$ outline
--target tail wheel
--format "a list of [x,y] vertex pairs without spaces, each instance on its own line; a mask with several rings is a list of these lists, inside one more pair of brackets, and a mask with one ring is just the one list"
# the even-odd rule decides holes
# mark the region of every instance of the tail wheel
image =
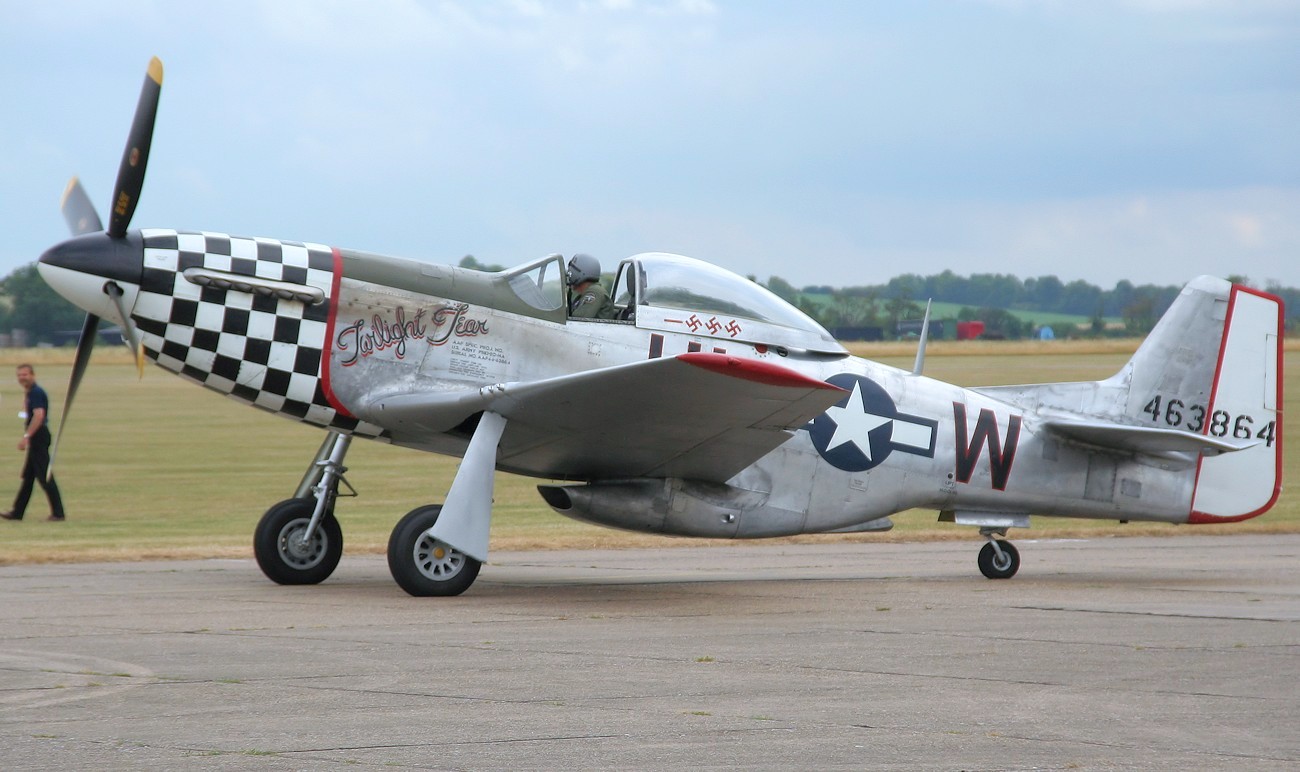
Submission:
[[981,573],[989,579],[1005,579],[1010,578],[1016,574],[1020,565],[1020,557],[1016,548],[1011,542],[999,539],[996,545],[991,541],[985,544],[978,555],[978,563]]
[[388,550],[388,562],[393,578],[402,589],[414,596],[456,596],[467,590],[475,580],[481,567],[481,562],[426,534],[437,520],[442,509],[442,505],[426,505],[411,511],[397,524],[391,535]]
[[282,501],[272,506],[263,516],[256,529],[254,539],[254,551],[259,566],[265,575],[274,582],[287,585],[320,583],[330,576],[337,566],[342,555],[343,543],[341,528],[331,509],[324,513],[313,536],[305,541],[301,538],[306,531],[315,508],[315,500],[308,498],[296,498]]

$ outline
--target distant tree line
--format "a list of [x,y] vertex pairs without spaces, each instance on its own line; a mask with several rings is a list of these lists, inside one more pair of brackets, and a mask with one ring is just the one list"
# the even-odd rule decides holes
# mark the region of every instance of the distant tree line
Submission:
[[[1052,275],[1024,279],[1008,274],[971,274],[968,278],[947,270],[935,275],[902,274],[883,284],[835,288],[823,285],[807,286],[799,290],[780,277],[772,276],[766,287],[793,303],[827,327],[848,327],[866,325],[894,326],[900,318],[913,318],[926,299],[963,305],[958,320],[980,319],[991,334],[1015,338],[1032,335],[1034,324],[1021,322],[1010,311],[1052,312],[1090,318],[1089,332],[1101,334],[1105,318],[1123,319],[1125,335],[1147,334],[1181,291],[1181,286],[1136,285],[1124,279],[1108,290],[1079,279],[1066,283]],[[1300,291],[1271,282],[1262,288],[1283,298],[1287,311],[1287,327],[1294,329],[1300,319]],[[1231,282],[1252,285],[1245,276],[1227,276]]]
[[486,272],[498,272],[504,270],[505,266],[484,263],[478,260],[472,255],[467,255],[459,261],[459,267]]
[[[35,262],[19,268],[0,281],[0,333],[10,335],[14,344],[35,345],[75,340],[84,322],[85,312],[71,304],[52,290],[40,276]],[[19,336],[14,336],[14,331],[19,331]]]
[[1126,280],[1118,282],[1112,290],[1106,290],[1082,280],[1065,283],[1053,275],[1024,279],[1008,274],[973,274],[966,278],[946,269],[943,273],[927,276],[905,274],[892,278],[886,284],[848,287],[837,290],[826,286],[808,286],[802,291],[809,294],[839,294],[861,296],[926,298],[970,306],[1060,313],[1090,317],[1094,315],[1118,317],[1131,313],[1141,313],[1143,307],[1155,308],[1157,317],[1171,303],[1182,287],[1176,286],[1136,285]]

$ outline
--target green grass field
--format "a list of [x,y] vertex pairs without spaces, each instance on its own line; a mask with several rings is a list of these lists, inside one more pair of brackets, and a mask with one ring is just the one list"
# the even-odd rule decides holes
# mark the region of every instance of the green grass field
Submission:
[[[23,523],[0,522],[0,563],[250,556],[253,527],[269,505],[291,495],[324,435],[318,430],[248,408],[148,365],[141,380],[122,348],[100,348],[83,383],[58,460],[58,476],[70,518],[65,524],[46,523],[45,499],[38,489]],[[359,440],[348,455],[348,479],[361,495],[340,501],[336,510],[345,533],[345,554],[382,553],[395,521],[415,506],[443,500],[459,461]],[[965,385],[1096,379],[1110,375],[1127,359],[1136,342],[935,342],[929,349],[925,374]],[[492,538],[493,549],[574,548],[694,544],[698,541],[628,533],[581,524],[553,513],[536,494],[535,480],[502,474],[497,481]],[[18,483],[21,392],[11,375],[17,362],[32,361],[59,419],[73,352],[62,350],[0,351],[0,420],[12,421],[9,446],[0,448],[0,508],[7,509]],[[1021,538],[1078,535],[1273,532],[1300,532],[1300,499],[1286,491],[1271,513],[1244,523],[1198,528],[1037,518]],[[977,539],[975,529],[936,523],[934,511],[911,511],[895,517],[896,529],[888,534],[796,537],[790,541]],[[905,344],[862,345],[854,352],[910,370],[914,351]],[[1296,351],[1286,354],[1286,410],[1298,399]],[[1295,448],[1295,427],[1286,425],[1284,443]],[[1293,452],[1284,469],[1285,479],[1292,479],[1296,464]]]

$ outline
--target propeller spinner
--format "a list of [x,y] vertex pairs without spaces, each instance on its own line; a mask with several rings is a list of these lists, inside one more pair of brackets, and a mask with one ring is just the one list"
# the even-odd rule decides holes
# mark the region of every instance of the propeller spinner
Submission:
[[41,268],[60,272],[61,291],[88,310],[78,343],[59,427],[50,455],[49,476],[53,475],[54,463],[68,416],[88,364],[98,331],[100,313],[117,312],[142,376],[143,355],[138,336],[123,300],[124,292],[119,280],[138,285],[141,266],[142,244],[138,236],[127,233],[143,185],[163,77],[163,65],[156,56],[149,63],[115,185],[108,229],[104,231],[101,220],[76,176],[68,184],[61,206],[64,217],[74,238],[53,247],[40,257]]

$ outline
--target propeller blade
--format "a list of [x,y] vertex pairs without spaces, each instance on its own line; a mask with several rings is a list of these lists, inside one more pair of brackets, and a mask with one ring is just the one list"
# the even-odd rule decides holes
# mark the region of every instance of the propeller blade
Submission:
[[143,184],[163,77],[162,62],[156,57],[152,57],[142,88],[131,130],[120,166],[113,198],[108,235],[115,238],[124,236],[134,213]]
[[47,473],[47,480],[52,479],[57,451],[60,446],[62,433],[67,425],[70,409],[89,361],[97,333],[99,317],[88,313],[78,343],[68,389],[65,399],[58,432],[50,452],[50,460]]
[[103,230],[101,221],[95,209],[78,178],[74,176],[69,182],[64,192],[61,204],[61,210],[72,234],[76,236]]
[[127,314],[123,300],[123,289],[115,282],[109,282],[105,287],[105,292],[111,298],[122,321],[122,325],[137,366],[138,377],[142,379],[144,368],[144,358],[137,331],[131,319]]

